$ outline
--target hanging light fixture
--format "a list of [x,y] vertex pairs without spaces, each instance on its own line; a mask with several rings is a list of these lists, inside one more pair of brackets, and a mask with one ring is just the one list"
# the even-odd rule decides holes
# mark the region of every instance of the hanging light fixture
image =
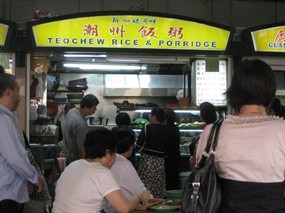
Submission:
[[63,63],[63,66],[67,68],[77,68],[83,70],[105,70],[112,71],[127,70],[146,70],[148,66],[144,65],[137,65],[119,64],[108,64],[90,63],[79,63],[65,62],[67,63]]

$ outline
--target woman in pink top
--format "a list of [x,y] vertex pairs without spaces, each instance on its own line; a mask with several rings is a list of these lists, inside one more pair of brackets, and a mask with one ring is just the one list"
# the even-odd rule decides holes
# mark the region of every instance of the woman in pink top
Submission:
[[[271,103],[274,98],[276,90],[276,84],[274,74],[272,70],[267,64],[260,60],[243,60],[234,73],[230,87],[226,91],[227,102],[232,106],[235,116],[230,115],[226,117],[221,127],[216,153],[215,161],[216,169],[221,181],[223,200],[221,212],[242,213],[249,213],[256,212],[261,213],[276,212],[285,213],[285,204],[283,195],[285,175],[285,121],[281,118],[274,116],[266,115],[266,109]],[[197,149],[197,159],[199,160],[206,144],[212,125],[208,125],[201,136]]]

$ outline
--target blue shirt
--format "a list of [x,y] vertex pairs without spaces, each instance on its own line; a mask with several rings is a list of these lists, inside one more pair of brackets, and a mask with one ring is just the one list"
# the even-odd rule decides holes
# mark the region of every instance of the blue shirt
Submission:
[[21,133],[18,128],[17,122],[15,118],[13,113],[7,108],[0,104],[0,201],[6,199],[10,199],[20,203],[28,202],[29,198],[27,184],[28,180],[33,183],[37,183],[38,175],[36,170],[30,163],[28,157],[27,152],[21,143]]

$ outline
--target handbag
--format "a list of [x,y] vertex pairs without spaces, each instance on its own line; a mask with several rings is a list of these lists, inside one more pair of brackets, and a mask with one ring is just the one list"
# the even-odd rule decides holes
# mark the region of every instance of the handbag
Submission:
[[[47,184],[45,180],[43,180],[43,186],[42,191],[38,192],[37,191],[37,186],[29,182],[28,183],[33,189],[33,191],[30,195],[29,193],[30,199],[31,199],[35,201],[42,201],[51,200],[51,198]],[[32,165],[35,167],[39,175],[41,175],[43,178],[44,176],[39,165],[38,164],[33,155],[31,149],[27,148],[26,147],[27,154],[28,152],[28,157],[31,164]]]
[[57,182],[59,179],[61,174],[61,170],[59,164],[59,162],[56,156],[54,154],[53,161],[53,167],[51,171],[50,172],[49,177],[47,177],[47,183],[48,187],[52,200],[53,202],[55,198],[55,190]]
[[[28,185],[31,189],[32,187],[32,192],[29,193],[29,196],[31,200],[36,201],[44,201],[51,200],[51,198],[49,190],[45,178],[43,181],[43,187],[41,191],[40,192],[36,191],[38,190],[36,185],[31,183],[32,182],[28,182]],[[25,132],[23,132],[23,136],[25,144],[25,148],[27,152],[28,158],[30,162],[30,164],[34,166],[37,171],[38,175],[44,177],[43,171],[41,169],[39,165],[32,152],[27,136]]]
[[201,159],[197,165],[188,177],[184,186],[183,191],[181,208],[181,212],[186,213],[214,213],[219,212],[222,200],[221,190],[216,171],[214,163],[215,153],[215,149],[218,141],[219,133],[220,128],[223,120],[219,120],[214,123],[209,136],[206,147],[204,151]]

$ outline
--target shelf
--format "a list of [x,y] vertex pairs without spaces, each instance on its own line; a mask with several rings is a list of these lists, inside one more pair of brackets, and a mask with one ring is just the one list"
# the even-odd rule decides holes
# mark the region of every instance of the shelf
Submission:
[[85,90],[80,91],[72,90],[58,90],[55,92],[69,93],[84,93]]

